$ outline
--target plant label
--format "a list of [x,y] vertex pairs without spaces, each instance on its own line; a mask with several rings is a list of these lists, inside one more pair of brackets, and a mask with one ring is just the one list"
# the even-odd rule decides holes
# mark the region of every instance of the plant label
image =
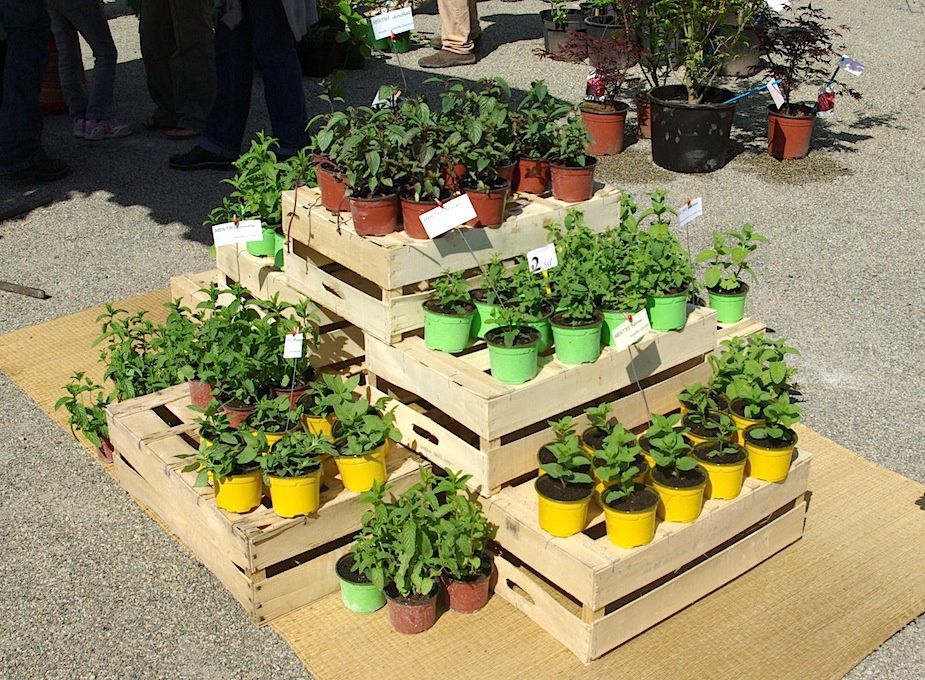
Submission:
[[557,266],[558,262],[555,244],[551,243],[544,246],[528,251],[527,256],[530,271],[535,273],[542,272]]
[[618,326],[612,331],[612,338],[617,351],[623,351],[642,338],[651,330],[651,326],[646,309],[642,309],[634,314],[630,315],[628,319]]
[[236,224],[231,222],[219,224],[212,227],[214,246],[221,246],[258,241],[263,238],[261,224],[261,220],[241,220]]
[[411,6],[387,12],[373,16],[369,18],[370,23],[373,29],[375,39],[381,39],[409,31],[414,30],[412,11]]
[[838,67],[856,76],[860,76],[864,73],[865,69],[864,65],[854,59],[851,58],[846,55],[843,55],[838,62]]
[[784,103],[785,99],[781,92],[777,83],[774,79],[773,79],[768,82],[766,86],[776,106],[779,110]]
[[767,5],[772,9],[777,12],[781,12],[782,10],[791,6],[791,0],[767,0]]
[[392,89],[386,86],[378,90],[371,105],[372,109],[381,109],[387,107],[394,109],[396,107],[401,94],[401,90],[394,90],[393,94],[385,97],[381,96],[383,89]]
[[703,204],[702,197],[698,197],[692,200],[689,200],[679,208],[677,215],[682,228],[695,219],[703,215]]
[[285,358],[301,358],[303,355],[303,334],[301,333],[291,334],[285,336],[283,356]]
[[464,194],[420,215],[420,219],[429,238],[433,239],[459,226],[476,217],[476,213],[468,196]]

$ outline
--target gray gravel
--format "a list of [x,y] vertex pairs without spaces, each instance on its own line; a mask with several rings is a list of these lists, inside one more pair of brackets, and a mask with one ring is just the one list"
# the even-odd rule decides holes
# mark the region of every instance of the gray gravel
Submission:
[[[741,151],[723,171],[705,176],[678,176],[652,166],[645,141],[602,163],[601,177],[638,194],[659,187],[668,188],[676,205],[688,197],[703,196],[707,214],[689,227],[692,248],[704,247],[710,230],[750,221],[772,241],[757,260],[760,283],[752,289],[749,311],[800,347],[807,424],[884,467],[924,482],[922,418],[925,385],[923,325],[920,209],[925,182],[922,129],[925,16],[909,13],[904,1],[829,0],[817,3],[852,28],[847,51],[868,66],[868,72],[854,83],[865,95],[864,101],[839,100],[837,117],[822,124],[815,151],[805,160],[781,165],[763,153],[766,95],[758,95],[739,109],[736,134]],[[0,598],[0,674],[12,677],[303,677],[301,663],[271,631],[254,629],[234,600],[90,461],[82,449],[42,418],[35,406],[4,378],[0,378],[0,452],[5,493],[0,510],[5,588]],[[169,275],[211,267],[202,219],[223,193],[218,172],[180,174],[166,170],[167,155],[188,148],[144,132],[122,141],[93,144],[72,140],[64,117],[47,121],[47,147],[73,164],[75,173],[51,189],[59,201],[22,219],[0,223],[0,278],[45,288],[53,297],[45,302],[0,293],[0,331],[6,331],[165,285]],[[448,73],[467,80],[500,73],[521,90],[534,78],[545,78],[555,94],[577,101],[582,95],[587,68],[539,60],[531,54],[542,34],[534,13],[545,5],[538,0],[479,3],[484,31],[483,59]],[[925,629],[920,618],[867,658],[849,677],[925,678]],[[120,53],[116,103],[122,119],[138,120],[149,111],[133,16],[111,22]],[[351,104],[371,101],[379,83],[402,83],[397,58],[349,75]],[[409,89],[421,92],[426,76],[414,64],[426,49],[400,57]],[[253,129],[268,124],[258,83],[254,99]],[[309,105],[320,112],[317,82],[305,80]],[[436,15],[417,15],[421,31],[439,30]],[[0,183],[3,196],[17,189]],[[29,465],[39,455],[47,465]]]

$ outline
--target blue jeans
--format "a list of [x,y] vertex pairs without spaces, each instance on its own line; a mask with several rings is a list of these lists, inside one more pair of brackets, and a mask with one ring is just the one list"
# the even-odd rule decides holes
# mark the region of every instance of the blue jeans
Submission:
[[3,95],[0,107],[0,174],[12,173],[25,169],[44,157],[41,142],[43,123],[39,100],[45,68],[47,64],[50,26],[44,0],[0,0],[0,21],[7,35],[7,47],[3,78]]
[[215,42],[217,78],[217,95],[199,144],[208,151],[229,158],[237,158],[250,111],[252,81],[255,58],[262,70],[264,92],[274,137],[279,140],[279,154],[294,155],[305,145],[307,118],[301,70],[294,38],[281,2],[277,0],[242,0],[243,20],[232,30],[219,20],[216,31]]

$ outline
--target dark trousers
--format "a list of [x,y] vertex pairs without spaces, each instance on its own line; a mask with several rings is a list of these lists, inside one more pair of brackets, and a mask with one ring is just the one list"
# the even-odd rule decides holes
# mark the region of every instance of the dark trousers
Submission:
[[217,96],[199,144],[208,151],[230,158],[238,157],[250,110],[252,83],[255,59],[261,68],[264,86],[264,94],[270,118],[273,136],[279,140],[279,152],[288,155],[296,153],[305,145],[307,118],[301,71],[295,41],[280,0],[242,0],[243,20],[233,29],[228,29],[220,20],[216,29],[215,44],[217,71]]
[[39,100],[43,78],[48,59],[50,24],[44,0],[0,0],[0,22],[7,34],[6,53],[3,76],[3,94],[0,106],[0,174],[12,173],[27,168],[44,156],[41,144],[43,123]]

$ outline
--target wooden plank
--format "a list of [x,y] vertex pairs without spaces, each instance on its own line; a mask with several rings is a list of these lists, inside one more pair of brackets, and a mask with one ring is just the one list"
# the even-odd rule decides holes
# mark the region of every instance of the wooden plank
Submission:
[[757,319],[746,318],[741,321],[734,324],[718,324],[717,337],[717,341],[720,342],[735,337],[743,337],[761,332],[766,329],[766,325]]

